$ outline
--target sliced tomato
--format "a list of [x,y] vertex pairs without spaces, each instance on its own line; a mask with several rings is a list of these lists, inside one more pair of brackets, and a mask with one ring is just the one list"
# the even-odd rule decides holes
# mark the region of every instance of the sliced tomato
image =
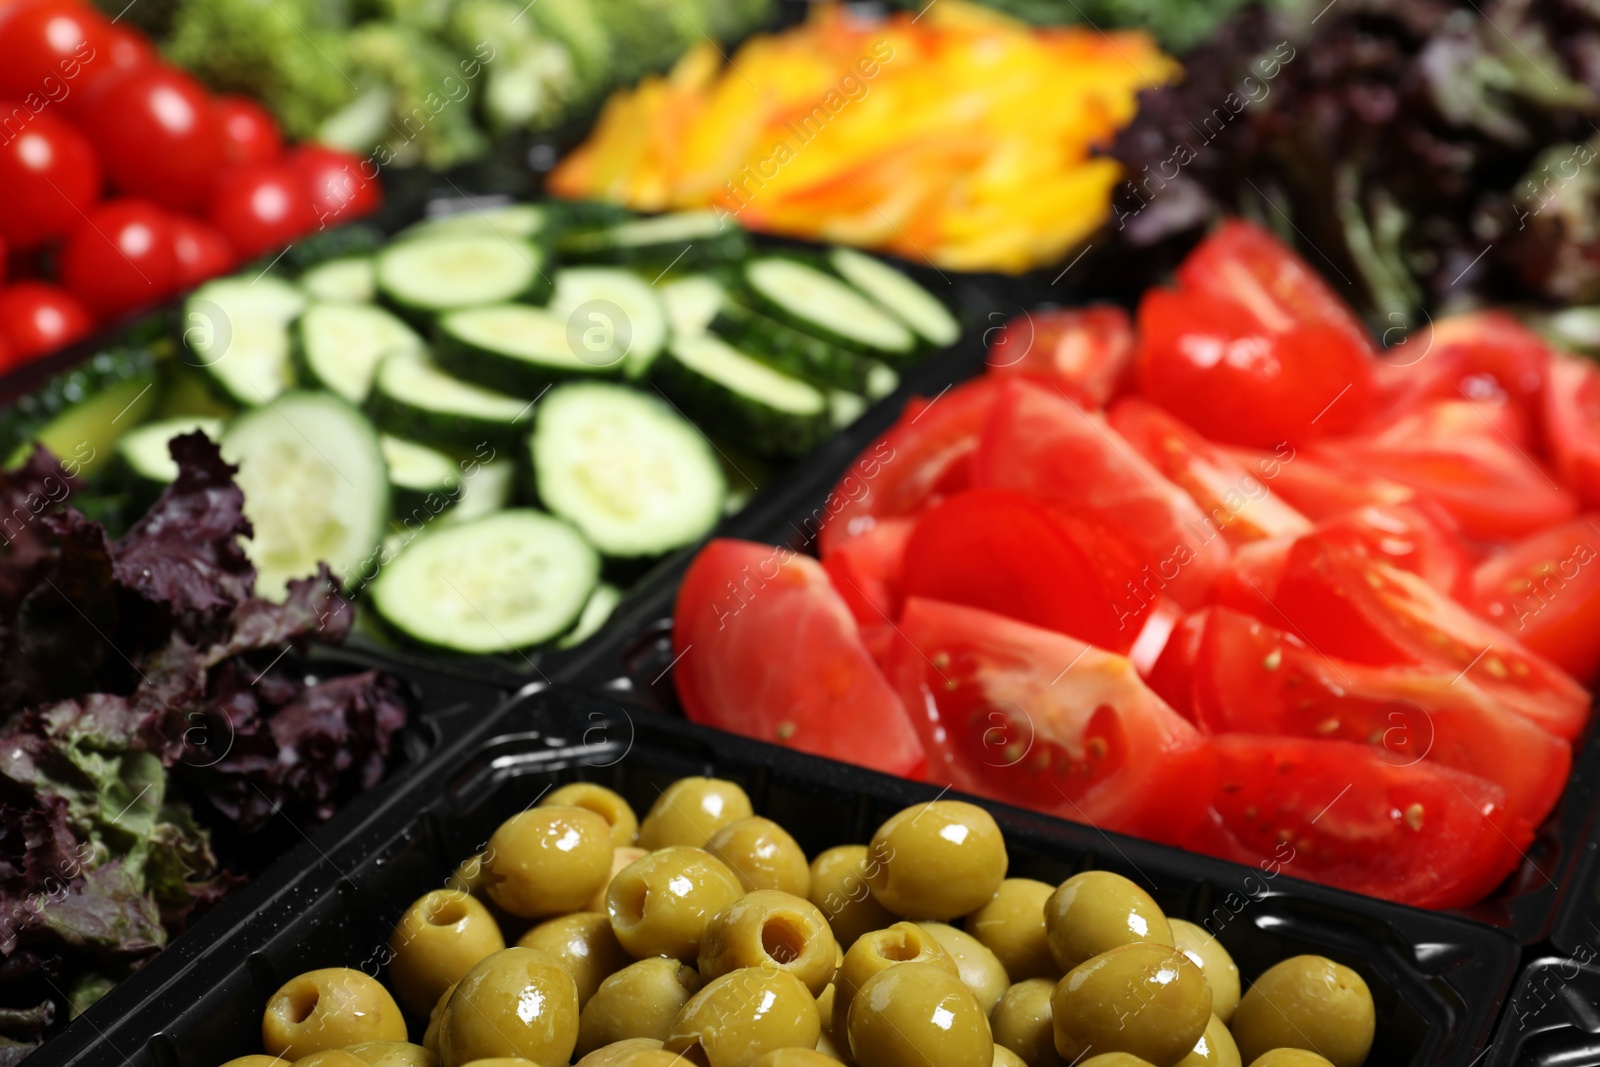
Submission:
[[1012,319],[999,331],[989,347],[987,362],[990,375],[1028,375],[1059,386],[1087,409],[1102,408],[1129,383],[1132,374],[1135,339],[1131,319],[1124,309],[1111,305],[1092,305],[1080,308],[1033,311]]
[[926,402],[911,401],[900,418],[884,435],[867,447],[840,480],[827,502],[825,515],[820,517],[819,554],[830,556],[841,541],[866,533],[878,518],[912,515],[943,495],[970,485],[970,461],[977,449],[978,439],[1002,382],[986,377],[956,386]]
[[758,739],[900,775],[917,775],[924,761],[921,745],[903,708],[864,645],[855,620],[817,561],[774,546],[722,539],[712,541],[692,563],[679,590],[674,621],[675,687],[690,720]]
[[1208,616],[1208,609],[1182,617],[1169,635],[1168,639],[1150,670],[1142,672],[1146,682],[1174,711],[1193,722],[1193,673]]
[[1549,365],[1543,410],[1546,450],[1561,480],[1590,507],[1600,507],[1600,368],[1590,361],[1558,354]]
[[929,751],[929,780],[1099,827],[1169,841],[1179,840],[1203,817],[1210,773],[1209,754],[1197,732],[1143,684],[1129,660],[1061,634],[982,611],[913,597],[908,599],[899,626],[904,638],[891,651],[889,672]]
[[1480,565],[1472,576],[1472,603],[1482,613],[1526,647],[1552,661],[1581,682],[1592,682],[1600,665],[1600,564],[1600,515],[1589,515],[1554,529],[1539,533]]
[[1557,803],[1570,771],[1571,746],[1522,717],[1499,706],[1475,684],[1450,672],[1428,667],[1373,667],[1323,656],[1278,628],[1223,607],[1207,611],[1192,676],[1193,721],[1206,733],[1254,733],[1349,741],[1370,745],[1379,756],[1398,767],[1409,767],[1425,759],[1495,782],[1505,790],[1509,812],[1536,827]]
[[[1589,697],[1582,687],[1556,665],[1528,649],[1508,633],[1474,615],[1417,576],[1366,555],[1362,550],[1316,534],[1299,539],[1290,551],[1271,607],[1285,618],[1284,626],[1319,653],[1372,665],[1427,665],[1473,681],[1501,705],[1525,716],[1563,740],[1575,740],[1588,720]],[[1275,624],[1274,619],[1258,611],[1253,614]]]
[[[1540,402],[1552,352],[1542,338],[1506,312],[1490,310],[1456,315],[1439,320],[1433,327],[1395,350],[1393,362],[1382,361],[1375,367],[1384,409],[1398,415],[1432,399],[1466,399],[1479,402],[1509,401],[1528,423],[1536,424],[1540,416]],[[1412,344],[1419,355],[1410,356]]]
[[886,517],[877,520],[875,524],[860,536],[840,541],[832,553],[823,559],[822,564],[840,595],[863,627],[892,621],[899,613],[903,559],[906,545],[916,524],[914,518]]
[[1215,855],[1422,908],[1464,907],[1482,898],[1513,870],[1532,837],[1532,828],[1507,810],[1503,790],[1489,781],[1429,762],[1399,768],[1364,743],[1231,734],[1210,739],[1218,761],[1214,834],[1197,835],[1194,843]]
[[1297,539],[1282,537],[1253,542],[1236,550],[1226,570],[1214,587],[1211,600],[1213,604],[1229,607],[1246,614],[1276,622],[1280,613],[1275,606],[1277,591],[1287,566],[1289,553]]
[[1421,498],[1410,504],[1368,505],[1354,509],[1319,523],[1317,529],[1329,537],[1357,547],[1371,556],[1418,575],[1435,588],[1455,598],[1464,591],[1466,580],[1473,567],[1473,559],[1460,538],[1458,528],[1446,511]]
[[1292,446],[1284,445],[1271,452],[1225,447],[1221,450],[1268,482],[1274,494],[1314,522],[1369,504],[1382,505],[1404,503],[1416,499],[1416,490],[1400,483],[1373,475],[1342,459],[1335,445]]
[[1274,495],[1266,481],[1168,413],[1139,398],[1129,396],[1117,402],[1106,414],[1110,425],[1147,461],[1191,497],[1229,541],[1236,545],[1275,536],[1299,534],[1311,530],[1311,521]]
[[1230,550],[1196,503],[1141,457],[1098,413],[1087,412],[1061,395],[1030,381],[1014,380],[1004,386],[991,411],[973,467],[975,484],[1014,489],[1058,504],[1110,526],[1125,536],[1142,569],[1136,583],[1142,594],[1165,593],[1188,609],[1199,605],[1226,563]]

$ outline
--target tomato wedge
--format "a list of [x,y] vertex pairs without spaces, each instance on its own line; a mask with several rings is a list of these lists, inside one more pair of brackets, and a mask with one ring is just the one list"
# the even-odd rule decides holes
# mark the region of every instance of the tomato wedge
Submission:
[[1420,907],[1443,908],[1471,905],[1501,882],[1516,865],[1532,837],[1532,827],[1507,812],[1503,790],[1495,784],[1429,761],[1398,768],[1366,745],[1347,742],[1229,734],[1210,739],[1218,762],[1219,785],[1214,795],[1215,826],[1194,838],[1201,850],[1243,863],[1275,864],[1280,872]]
[[1530,825],[1539,825],[1554,807],[1565,786],[1571,763],[1570,746],[1522,717],[1500,707],[1471,681],[1432,667],[1374,667],[1322,656],[1288,633],[1224,607],[1206,612],[1192,676],[1194,722],[1206,734],[1253,733],[1348,741],[1370,745],[1376,754],[1397,767],[1408,767],[1425,759],[1494,782],[1505,790],[1507,810]]
[[895,774],[915,775],[924,763],[923,751],[904,709],[863,645],[856,622],[817,561],[774,546],[722,539],[712,541],[691,564],[678,594],[673,631],[676,689],[688,717],[695,722]]
[[915,519],[899,517],[883,517],[859,536],[840,540],[832,552],[822,560],[822,564],[840,595],[863,627],[882,624],[897,617],[901,596],[900,588],[905,547],[916,524]]
[[1600,368],[1589,361],[1559,354],[1550,362],[1543,409],[1547,451],[1561,480],[1589,506],[1600,507]]
[[904,638],[891,651],[889,672],[929,751],[929,780],[1100,827],[1170,841],[1180,840],[1203,817],[1210,778],[1209,754],[1199,734],[1142,683],[1129,660],[1066,636],[982,611],[913,597],[908,599],[899,626]]
[[1370,556],[1416,574],[1440,591],[1455,598],[1464,591],[1474,562],[1459,538],[1455,523],[1443,510],[1422,499],[1411,504],[1367,505],[1319,523],[1317,529],[1328,537],[1359,548]]
[[1186,492],[1232,544],[1236,545],[1275,536],[1299,534],[1311,530],[1311,522],[1275,495],[1262,478],[1166,412],[1135,396],[1119,400],[1106,414],[1110,425],[1157,470]]
[[1228,560],[1229,548],[1196,503],[1149,464],[1096,413],[1087,412],[1064,397],[1034,383],[1017,379],[1004,385],[991,410],[973,467],[975,484],[1018,490],[1089,516],[1121,532],[1143,568],[1136,581],[1141,600],[1163,592],[1188,609],[1199,605]]
[[1592,681],[1600,664],[1600,565],[1600,515],[1589,515],[1563,526],[1537,534],[1480,565],[1472,576],[1472,601],[1481,612],[1527,648],[1547,658],[1580,681]]
[[1431,330],[1406,340],[1406,346],[1417,345],[1415,357],[1408,346],[1395,349],[1395,362],[1380,361],[1375,367],[1384,409],[1393,414],[1404,413],[1431,399],[1508,400],[1529,424],[1538,423],[1544,381],[1553,353],[1541,337],[1504,311],[1489,310],[1449,316],[1434,323]]
[[1284,444],[1273,452],[1224,447],[1222,451],[1262,477],[1270,485],[1272,492],[1313,522],[1341,514],[1353,508],[1371,504],[1383,505],[1409,502],[1416,498],[1417,492],[1410,487],[1366,472],[1341,459],[1333,446],[1304,446],[1299,449]]
[[1135,339],[1132,323],[1126,311],[1113,305],[1092,305],[1080,308],[1027,312],[1007,322],[989,346],[987,364],[990,375],[1027,375],[1058,386],[1086,409],[1104,408],[1131,379]]

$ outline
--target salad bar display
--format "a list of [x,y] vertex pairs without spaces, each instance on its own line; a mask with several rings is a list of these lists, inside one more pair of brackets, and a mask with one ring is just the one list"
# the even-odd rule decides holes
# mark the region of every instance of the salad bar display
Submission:
[[1596,1063],[1592,938],[1600,936],[1600,749],[1591,715],[1600,659],[1600,349],[1594,268],[1600,19],[1581,3],[1454,5],[1424,0],[939,0],[891,5],[787,0],[138,0],[0,0],[0,1067],[331,1067],[794,1066],[1271,1067]]

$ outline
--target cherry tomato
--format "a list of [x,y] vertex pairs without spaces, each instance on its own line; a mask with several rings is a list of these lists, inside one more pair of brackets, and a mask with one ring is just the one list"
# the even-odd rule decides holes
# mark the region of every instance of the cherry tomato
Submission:
[[61,103],[65,113],[77,121],[82,122],[88,102],[93,99],[98,85],[127,71],[157,66],[160,62],[154,48],[148,39],[122,24],[109,24],[104,27],[105,43],[92,58],[85,61],[77,78],[70,83],[70,93]]
[[[699,554],[684,577],[676,607],[673,635],[677,657],[673,682],[689,719],[808,752],[904,775],[920,772],[925,757],[904,709],[863,645],[856,622],[816,561],[781,548],[734,540],[714,540]],[[780,645],[788,655],[770,655]]]
[[209,220],[226,238],[242,259],[247,260],[280,248],[317,226],[317,218],[305,188],[293,169],[283,163],[229,169],[219,180],[208,211]]
[[1008,321],[989,346],[987,364],[990,374],[1020,374],[1036,377],[1059,386],[1086,408],[1103,408],[1131,379],[1135,341],[1131,319],[1123,309],[1110,305],[1094,305],[1084,308],[1030,312]]
[[[101,186],[100,165],[87,139],[70,124],[47,109],[29,118],[19,134],[0,146],[0,234],[13,248],[26,250],[79,226],[83,212],[98,198]],[[26,115],[28,109],[10,102],[0,102],[0,113],[13,114],[18,108]]]
[[309,190],[312,205],[321,227],[365,216],[378,208],[381,201],[381,190],[376,180],[362,176],[363,159],[359,156],[312,144],[297,146],[290,154],[289,163],[298,171]]
[[14,360],[23,361],[51,352],[87,335],[93,329],[93,321],[84,306],[67,292],[55,286],[36,282],[20,282],[0,291],[0,332],[4,333]]
[[181,214],[174,214],[169,217],[177,272],[176,286],[180,291],[190,289],[211,278],[227,272],[236,264],[236,258],[232,248],[220,231],[206,222]]
[[116,38],[107,20],[91,5],[70,0],[22,0],[0,11],[0,97],[13,98],[31,105],[47,102],[67,106],[74,96],[80,95],[92,69],[110,64]]
[[62,283],[99,317],[106,318],[166,298],[176,286],[177,266],[168,214],[149,201],[125,198],[110,200],[88,211],[86,220],[70,234],[62,250],[59,265]]
[[1557,356],[1549,366],[1543,408],[1546,449],[1561,480],[1591,507],[1600,506],[1600,369],[1590,361],[1569,356]]
[[276,160],[283,150],[282,134],[274,118],[263,106],[250,98],[234,95],[225,95],[217,98],[216,105],[223,135],[225,160],[229,163],[249,165],[267,163]]
[[166,206],[183,209],[203,206],[224,160],[223,132],[211,95],[190,76],[170,68],[155,66],[122,71],[99,80],[82,107],[82,124],[104,160],[113,186],[125,193],[148,198]]
[[1589,515],[1562,526],[1538,533],[1479,566],[1472,577],[1472,601],[1479,611],[1529,648],[1551,660],[1583,683],[1593,682],[1600,663],[1600,551],[1600,516]]

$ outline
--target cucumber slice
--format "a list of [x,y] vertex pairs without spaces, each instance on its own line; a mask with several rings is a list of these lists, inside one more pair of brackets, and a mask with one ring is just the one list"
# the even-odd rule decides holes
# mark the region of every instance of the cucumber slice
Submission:
[[831,424],[837,429],[841,429],[851,424],[867,410],[869,403],[866,398],[858,394],[842,390],[831,390],[828,394]]
[[564,649],[575,647],[597,633],[615,610],[622,598],[622,591],[614,585],[603,582],[595,587],[572,630],[557,642],[558,647]]
[[847,248],[834,248],[829,254],[829,263],[843,278],[874,300],[927,342],[937,347],[945,347],[954,343],[960,336],[959,323],[944,304],[926,289],[900,271],[879,259]]
[[474,449],[486,443],[498,449],[509,449],[531,428],[531,402],[487,390],[447,375],[423,353],[409,352],[387,356],[380,365],[366,405],[374,420],[386,433],[436,446]]
[[364,255],[336,259],[313,267],[300,276],[299,283],[312,300],[368,303],[374,299],[376,290],[375,273],[372,257]]
[[455,525],[434,527],[408,545],[380,574],[372,586],[373,605],[388,625],[418,642],[458,652],[480,655],[515,650],[549,641],[571,628],[582,612],[599,577],[599,559],[594,549],[568,523],[532,509],[513,509]]
[[454,503],[462,490],[462,471],[451,455],[420,444],[385,434],[380,436],[380,445],[386,465],[392,493],[392,514],[399,519],[421,515],[421,521],[426,521]]
[[250,280],[237,276],[210,282],[196,290],[184,304],[183,339],[190,352],[190,363],[203,368],[226,396],[243,406],[265,405],[293,384],[288,325],[300,314],[306,303],[305,293],[295,285],[269,274]]
[[459,523],[504,509],[512,499],[516,478],[516,465],[510,457],[479,463],[469,459],[462,461],[463,468],[461,490],[456,503],[441,520],[450,523]]
[[725,289],[713,276],[702,274],[693,274],[667,282],[661,288],[661,296],[671,331],[674,336],[690,336],[704,333],[716,317],[725,296]]
[[847,390],[858,393],[864,391],[873,360],[857,352],[791,326],[757,310],[740,300],[729,296],[722,303],[710,327],[710,331],[726,339],[732,346],[780,371],[821,387]]
[[573,260],[613,263],[657,270],[674,269],[687,271],[737,262],[748,254],[748,242],[744,231],[713,211],[691,211],[629,220],[606,226],[570,231],[559,238],[558,247],[563,256]]
[[905,325],[835,276],[800,261],[782,257],[766,257],[751,261],[742,269],[743,280],[760,307],[786,323],[840,345],[869,354],[907,355],[917,347],[916,337]]
[[713,334],[675,339],[653,371],[664,393],[703,425],[729,432],[742,448],[760,455],[791,456],[803,454],[831,432],[828,402],[823,392],[803,381],[781,373],[727,344]]
[[362,404],[368,395],[377,366],[385,356],[395,352],[421,352],[426,348],[423,339],[397,317],[382,308],[358,303],[314,303],[308,306],[293,329],[296,361],[307,382],[330,390],[353,404]]
[[529,242],[495,234],[464,232],[417,237],[393,242],[376,256],[376,280],[379,293],[405,315],[423,318],[452,309],[500,303],[534,295],[540,289],[543,253]]
[[545,232],[548,227],[547,213],[541,206],[529,203],[518,203],[482,208],[469,208],[446,215],[422,220],[397,235],[403,239],[419,236],[431,237],[446,234],[494,234],[517,239],[532,238]]
[[579,383],[553,388],[540,403],[530,446],[537,491],[544,505],[576,526],[606,556],[631,558],[656,556],[701,539],[718,521],[727,489],[716,455],[701,431],[660,400],[617,384]]
[[554,290],[549,307],[561,319],[591,360],[608,364],[621,357],[626,378],[641,380],[664,347],[668,333],[666,313],[661,299],[653,288],[634,273],[614,268],[580,267],[561,270],[554,276]]
[[439,318],[434,353],[441,367],[467,381],[511,394],[535,397],[554,382],[574,378],[614,377],[621,371],[624,353],[602,344],[592,354],[581,339],[575,340],[576,327],[569,329],[568,321],[549,309],[519,304],[501,304],[449,312]]
[[170,484],[177,479],[178,466],[169,453],[169,443],[173,438],[199,430],[215,441],[220,441],[224,422],[221,418],[198,416],[184,416],[153,422],[134,428],[122,436],[116,446],[117,456],[132,476],[142,482],[144,488],[158,488]]
[[878,400],[890,394],[899,386],[900,376],[894,369],[883,363],[872,360],[867,376],[865,394],[869,400]]
[[111,456],[118,438],[150,415],[157,402],[155,359],[149,348],[138,344],[121,346],[96,354],[83,364],[48,381],[0,413],[0,441],[5,449],[5,466],[12,469],[24,461],[38,442],[59,459],[70,474],[85,475]]
[[257,571],[257,594],[280,600],[289,580],[313,575],[322,560],[338,575],[351,578],[382,538],[388,513],[389,485],[377,432],[361,412],[328,392],[300,391],[282,394],[273,404],[241,414],[222,434],[222,454],[240,467],[236,479],[245,496],[245,513],[255,530],[244,546]]

